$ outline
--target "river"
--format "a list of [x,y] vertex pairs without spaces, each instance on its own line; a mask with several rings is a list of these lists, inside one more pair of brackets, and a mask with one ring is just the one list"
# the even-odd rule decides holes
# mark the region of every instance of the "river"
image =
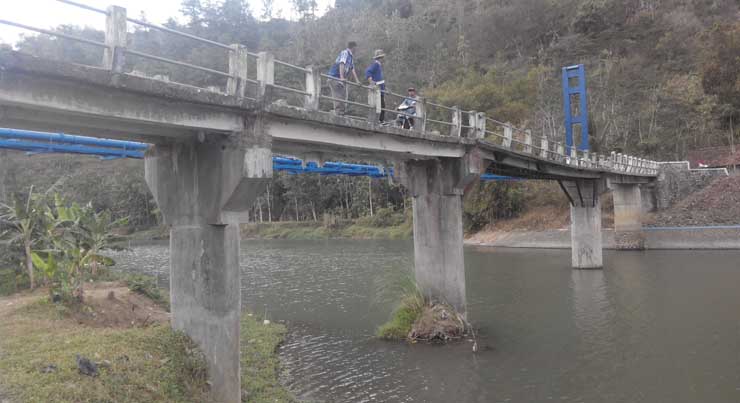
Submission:
[[[286,321],[290,333],[281,351],[285,382],[298,397],[311,401],[340,402],[701,402],[740,402],[740,251],[690,251],[604,252],[605,269],[580,271],[570,269],[570,250],[465,248],[469,320],[478,328],[479,351],[473,354],[470,342],[441,346],[384,342],[372,338],[376,327],[388,319],[393,307],[395,280],[413,267],[413,243],[393,241],[331,241],[244,241],[242,248],[242,300],[246,308],[276,321]],[[116,253],[115,258],[123,269],[157,274],[161,285],[167,284],[168,252],[166,243],[135,247],[132,251]]]

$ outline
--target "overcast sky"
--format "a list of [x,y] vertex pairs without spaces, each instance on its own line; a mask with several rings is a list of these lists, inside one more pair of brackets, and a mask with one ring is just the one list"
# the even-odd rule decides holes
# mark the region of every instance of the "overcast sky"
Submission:
[[[88,26],[103,30],[106,17],[102,15],[52,0],[0,0],[0,18],[40,28],[50,28],[62,24]],[[171,17],[183,22],[183,18],[179,11],[182,0],[76,0],[77,2],[103,9],[112,4],[118,5],[126,8],[128,16],[139,17],[143,11],[150,22],[162,23]],[[9,43],[15,43],[21,34],[31,34],[23,29],[17,29],[0,24],[0,42]],[[290,6],[290,0],[274,0],[275,15],[294,19],[294,14]],[[262,13],[262,0],[248,0],[253,14],[257,17]],[[317,0],[319,15],[323,13],[329,6],[333,5],[334,0]]]

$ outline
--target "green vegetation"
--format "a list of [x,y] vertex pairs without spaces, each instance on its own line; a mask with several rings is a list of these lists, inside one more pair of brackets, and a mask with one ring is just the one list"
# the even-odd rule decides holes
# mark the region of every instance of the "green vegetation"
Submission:
[[378,337],[390,340],[396,340],[405,339],[411,330],[413,325],[422,314],[423,310],[426,305],[425,299],[417,285],[412,273],[388,268],[376,285],[376,295],[379,300],[391,300],[400,299],[400,303],[394,310],[389,321],[379,327],[376,333]]
[[318,240],[339,238],[356,239],[411,239],[413,230],[410,213],[397,212],[390,208],[379,209],[374,215],[354,220],[326,220],[322,222],[307,221],[303,222],[284,222],[249,224],[242,226],[242,235],[246,238]]
[[384,339],[393,340],[405,339],[411,330],[414,323],[418,320],[422,313],[425,303],[423,299],[420,295],[408,295],[403,297],[399,306],[394,311],[390,320],[378,328],[377,332],[377,336]]
[[[109,401],[113,396],[117,402],[166,401],[203,402],[206,388],[205,367],[204,359],[187,337],[170,329],[168,325],[155,325],[147,327],[126,329],[92,328],[78,325],[75,321],[60,315],[55,306],[42,298],[28,306],[1,314],[4,325],[0,329],[0,348],[3,356],[0,362],[0,385],[18,401],[31,402],[94,402]],[[102,364],[99,376],[95,378],[79,374],[75,361],[76,353]]]
[[[110,211],[96,211],[89,203],[84,206],[69,202],[58,194],[51,195],[49,190],[45,194],[35,193],[32,186],[25,197],[16,194],[12,204],[0,204],[0,239],[5,240],[4,247],[11,250],[10,265],[18,267],[21,261],[13,262],[13,256],[22,256],[30,288],[35,288],[37,275],[42,275],[43,283],[51,286],[51,292],[66,301],[82,300],[82,282],[88,272],[94,279],[100,267],[114,265],[113,260],[101,254],[114,239],[113,228],[126,224],[126,219],[113,220]],[[12,248],[16,248],[16,252],[12,253]]]
[[170,310],[169,294],[158,287],[156,283],[156,279],[152,276],[140,274],[123,274],[123,279],[126,283],[129,289],[132,291],[147,297],[168,311]]
[[[195,345],[183,334],[173,331],[166,323],[126,329],[90,327],[78,324],[71,314],[77,305],[70,308],[60,304],[53,304],[39,292],[31,296],[20,294],[0,300],[0,321],[7,324],[0,328],[0,388],[19,401],[92,402],[107,401],[114,395],[119,402],[163,401],[200,402],[207,400],[206,367],[204,359]],[[281,385],[277,349],[284,339],[287,329],[283,324],[265,323],[251,314],[244,314],[241,321],[241,359],[243,402],[293,402],[297,400]],[[122,274],[104,269],[97,274],[100,280],[124,280],[131,290],[153,298],[159,304],[167,303],[165,294],[158,290],[151,276]],[[93,378],[79,374],[75,362],[76,353],[99,363],[100,376]]]
[[287,331],[286,327],[281,324],[272,324],[266,325],[249,313],[242,316],[241,325],[241,373],[242,390],[246,391],[242,398],[244,402],[264,403],[283,402],[292,402],[297,401],[279,381],[279,371],[280,363],[276,350],[282,342]]
[[[274,14],[273,0],[262,1],[262,10],[251,10],[243,0],[208,1],[182,0],[184,20],[168,22],[169,27],[224,43],[242,43],[248,48],[273,52],[277,58],[299,65],[314,65],[326,72],[348,39],[359,41],[355,64],[361,70],[370,62],[373,49],[383,49],[386,54],[385,75],[389,90],[399,93],[410,84],[418,88],[421,95],[446,104],[487,113],[489,117],[532,129],[533,134],[561,142],[564,138],[560,67],[583,62],[587,71],[590,142],[593,152],[618,151],[663,160],[682,160],[692,148],[736,145],[740,123],[739,3],[735,0],[453,0],[337,0],[334,7],[319,17],[312,1],[291,1],[299,18],[292,22]],[[127,217],[134,231],[158,225],[160,215],[143,179],[143,166],[137,161],[102,161],[76,156],[24,156],[8,153],[5,183],[8,194],[23,193],[28,183],[44,189],[58,182],[63,196],[79,203],[91,202],[95,209],[111,211],[113,219]],[[358,177],[331,177],[277,174],[250,210],[250,221],[264,223],[291,221],[318,222],[326,213],[345,221],[361,219],[388,207],[398,211],[408,210],[408,196],[399,184]],[[466,198],[466,228],[474,231],[502,218],[510,218],[526,212],[533,189],[521,184],[480,184]],[[226,70],[227,59],[222,49],[149,30],[131,31],[130,40],[138,50],[167,57],[218,70]],[[101,61],[99,52],[82,44],[29,34],[16,45],[21,51],[44,57],[95,65]],[[140,58],[129,58],[125,69],[168,76],[172,81],[204,85],[224,86],[222,77]],[[259,230],[270,238],[386,237],[383,233],[363,225],[342,234],[330,226],[310,224],[301,229],[290,226]],[[90,28],[62,26],[58,31],[101,42],[104,33]],[[301,86],[303,78],[278,68],[276,78]],[[447,111],[428,108],[429,117],[450,119]],[[563,195],[552,193],[549,203],[561,203]],[[288,102],[301,101],[302,97],[285,96]],[[393,109],[399,100],[390,98],[388,108]],[[366,95],[359,92],[350,96],[357,101]],[[449,128],[429,125],[444,134]],[[350,38],[336,32],[351,32]]]

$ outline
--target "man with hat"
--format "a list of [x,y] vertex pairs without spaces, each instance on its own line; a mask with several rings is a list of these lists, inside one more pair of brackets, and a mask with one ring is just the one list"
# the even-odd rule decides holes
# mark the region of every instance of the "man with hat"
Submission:
[[365,77],[369,82],[370,85],[378,85],[380,90],[381,98],[381,111],[379,116],[379,120],[382,125],[386,125],[385,120],[385,82],[383,77],[382,62],[385,56],[383,50],[377,49],[374,53],[373,62],[366,70]]

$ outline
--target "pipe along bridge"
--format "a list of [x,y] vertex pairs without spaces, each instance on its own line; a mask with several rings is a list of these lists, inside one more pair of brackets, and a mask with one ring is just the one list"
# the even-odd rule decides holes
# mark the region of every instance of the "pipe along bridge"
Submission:
[[[25,151],[30,155],[38,154],[61,153],[97,156],[105,160],[124,158],[143,159],[146,151],[150,145],[145,143],[97,138],[59,133],[48,133],[4,128],[0,128],[0,149]],[[393,177],[393,169],[370,165],[339,162],[325,162],[320,166],[317,162],[311,161],[305,162],[297,158],[280,156],[272,156],[273,171],[285,171],[292,174],[311,173],[328,175],[364,176],[377,179]],[[521,178],[486,173],[481,175],[481,180],[488,181],[517,181]]]
[[[305,161],[366,161],[393,168],[393,174],[409,191],[413,203],[415,279],[423,294],[450,304],[464,314],[467,306],[463,246],[462,197],[469,186],[486,174],[558,181],[571,204],[572,267],[577,268],[602,268],[601,195],[608,190],[614,191],[615,229],[621,246],[641,249],[641,186],[657,180],[660,164],[654,161],[615,152],[600,155],[573,143],[570,135],[566,142],[457,106],[441,104],[423,96],[418,98],[413,130],[382,126],[377,120],[380,112],[398,113],[382,106],[380,88],[347,82],[348,98],[336,99],[328,95],[328,82],[335,79],[322,73],[316,66],[301,66],[278,60],[269,52],[251,52],[241,44],[225,44],[129,17],[124,8],[113,6],[104,10],[66,0],[58,0],[106,20],[105,40],[99,41],[35,27],[27,23],[0,19],[0,23],[87,46],[99,52],[100,59],[93,66],[43,58],[8,49],[0,49],[0,127],[42,132],[64,132],[152,144],[144,154],[145,178],[170,230],[171,305],[173,327],[188,334],[202,349],[208,363],[212,401],[240,402],[239,339],[240,294],[239,221],[271,179],[275,169],[352,171],[354,167],[298,163],[290,159],[274,161],[273,155],[294,155]],[[225,53],[223,67],[206,67],[139,50],[127,37],[134,26],[187,40],[193,45]],[[208,78],[193,84],[184,74],[166,77],[139,70],[142,61],[197,71]],[[385,91],[387,105],[399,104],[406,96]],[[346,104],[348,114],[340,116],[331,112],[333,102]],[[64,143],[57,145],[73,153],[81,144]],[[144,150],[125,149],[128,158]],[[15,138],[17,147],[34,140]],[[570,123],[587,122],[576,116]],[[568,96],[579,93],[580,83]],[[122,156],[100,154],[105,158]]]

